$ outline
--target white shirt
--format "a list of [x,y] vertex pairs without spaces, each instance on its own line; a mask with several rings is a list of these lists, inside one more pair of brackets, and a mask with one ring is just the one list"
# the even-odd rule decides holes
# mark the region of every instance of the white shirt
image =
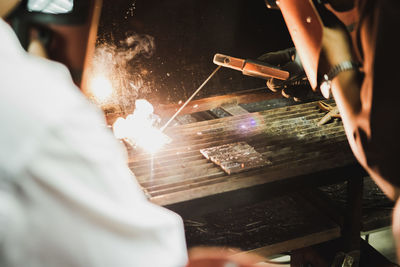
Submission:
[[177,267],[186,265],[187,257],[182,220],[177,214],[148,202],[127,166],[124,150],[106,127],[101,113],[91,105],[74,85],[66,68],[61,64],[27,54],[21,47],[11,28],[0,18],[0,267],[52,267],[61,266],[76,267],[147,267]]

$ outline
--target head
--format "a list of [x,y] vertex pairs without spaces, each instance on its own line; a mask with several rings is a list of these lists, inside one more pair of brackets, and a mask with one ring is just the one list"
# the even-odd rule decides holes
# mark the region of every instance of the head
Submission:
[[[98,27],[92,18],[96,12],[96,14],[101,11],[101,0],[49,0],[45,1],[39,0],[0,0],[0,14],[8,14],[7,20],[14,30],[23,48],[29,51],[38,51],[43,52],[52,60],[60,62],[68,67],[75,82],[79,85],[84,67],[84,62],[87,55],[88,47],[89,32]],[[94,41],[89,44],[94,47]],[[96,10],[94,6],[100,6]]]
[[21,0],[1,0],[0,3],[0,17],[2,18],[8,15],[9,14],[20,4]]

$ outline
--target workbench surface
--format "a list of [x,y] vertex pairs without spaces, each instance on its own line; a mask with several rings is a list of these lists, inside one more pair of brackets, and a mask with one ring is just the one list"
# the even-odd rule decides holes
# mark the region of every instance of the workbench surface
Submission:
[[[340,118],[322,126],[317,126],[317,122],[327,113],[318,109],[318,101],[257,112],[203,121],[182,125],[172,125],[164,131],[173,141],[153,156],[143,151],[128,149],[129,159],[128,163],[136,178],[151,201],[161,205],[167,205],[260,185],[320,172],[333,170],[356,164],[348,144]],[[265,166],[239,173],[228,175],[218,166],[203,157],[199,150],[205,148],[231,143],[245,141],[272,163]]]

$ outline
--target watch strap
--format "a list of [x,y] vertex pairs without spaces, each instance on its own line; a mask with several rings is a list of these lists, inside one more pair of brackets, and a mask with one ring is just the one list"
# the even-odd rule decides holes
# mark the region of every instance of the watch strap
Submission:
[[331,85],[332,81],[339,73],[350,70],[358,70],[360,67],[360,63],[353,61],[344,61],[332,67],[328,73],[323,75],[323,80],[320,86],[320,89],[323,96],[327,99],[331,97]]

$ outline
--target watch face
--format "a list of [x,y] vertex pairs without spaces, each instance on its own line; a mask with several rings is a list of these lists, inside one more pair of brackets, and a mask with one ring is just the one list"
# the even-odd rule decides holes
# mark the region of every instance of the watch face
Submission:
[[323,96],[327,99],[329,99],[331,96],[331,81],[327,80],[323,82],[322,83],[320,86],[320,90]]

